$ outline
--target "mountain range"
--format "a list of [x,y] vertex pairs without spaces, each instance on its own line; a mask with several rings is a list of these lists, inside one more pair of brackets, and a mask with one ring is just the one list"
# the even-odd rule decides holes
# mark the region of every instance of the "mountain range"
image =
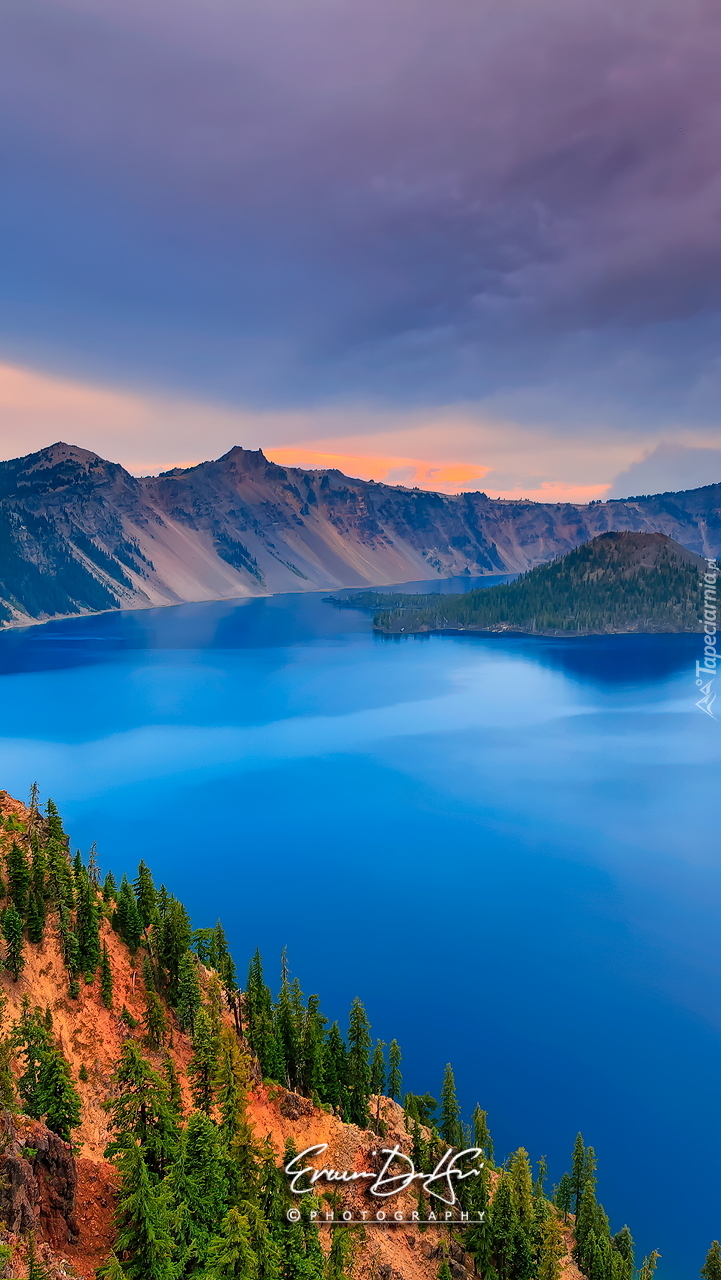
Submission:
[[6,624],[119,608],[137,608],[293,591],[387,584],[449,576],[524,572],[608,531],[663,532],[696,554],[717,556],[721,550],[721,483],[683,492],[583,504],[499,500],[479,492],[450,495],[350,478],[337,470],[308,470],[278,466],[256,451],[236,447],[217,460],[141,478],[81,447],[58,443],[30,455],[0,463],[0,620]]

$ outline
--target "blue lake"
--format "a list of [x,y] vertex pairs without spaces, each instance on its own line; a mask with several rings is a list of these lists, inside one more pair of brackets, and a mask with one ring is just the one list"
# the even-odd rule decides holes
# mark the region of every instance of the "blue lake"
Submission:
[[[711,1239],[721,1236],[719,1089],[721,1078],[721,888],[718,801],[721,726],[694,707],[698,637],[627,637],[574,640],[454,636],[389,641],[373,636],[367,614],[333,608],[314,594],[103,615],[0,634],[0,785],[24,798],[33,779],[59,804],[75,844],[86,850],[95,838],[104,869],[133,870],[140,858],[191,908],[197,926],[224,919],[240,969],[258,944],[274,986],[283,945],[306,993],[320,991],[326,1014],[344,1022],[351,997],[363,997],[377,1037],[402,1043],[405,1087],[437,1094],[445,1062],[452,1061],[467,1114],[478,1100],[488,1111],[498,1155],[525,1144],[534,1159],[545,1154],[557,1182],[579,1127],[599,1154],[599,1192],[616,1230],[628,1220],[641,1253],[659,1248],[663,1280],[695,1278]],[[468,579],[435,588],[468,589]]]

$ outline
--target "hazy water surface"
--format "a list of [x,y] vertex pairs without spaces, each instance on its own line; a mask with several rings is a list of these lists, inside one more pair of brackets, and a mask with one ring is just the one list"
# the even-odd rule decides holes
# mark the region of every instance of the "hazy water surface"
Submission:
[[599,1190],[616,1230],[628,1219],[641,1250],[662,1252],[661,1277],[695,1277],[711,1238],[721,1236],[718,1099],[721,1076],[720,854],[717,816],[721,727],[694,707],[697,637],[627,637],[563,641],[459,636],[391,641],[372,636],[368,615],[333,609],[315,594],[104,615],[0,634],[0,785],[23,797],[34,777],[62,808],[76,845],[97,839],[102,865],[122,872],[143,857],[204,925],[222,914],[241,968],[259,944],[274,984],[283,945],[306,992],[320,991],[326,1013],[344,1020],[350,997],[361,994],[378,1037],[402,1042],[406,1087],[437,1093],[445,1061],[452,1060],[466,1111],[478,1101],[488,1110],[499,1153],[525,1143],[534,1159],[545,1154],[557,1181],[579,1127],[600,1154]]

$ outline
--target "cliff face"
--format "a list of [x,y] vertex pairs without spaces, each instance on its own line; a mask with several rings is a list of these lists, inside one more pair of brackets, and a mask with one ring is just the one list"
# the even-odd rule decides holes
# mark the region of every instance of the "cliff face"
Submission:
[[348,478],[338,471],[307,471],[273,465],[262,453],[235,448],[220,459],[154,477],[134,478],[120,466],[74,446],[60,444],[0,465],[0,597],[0,620],[8,623],[119,607],[132,608],[290,591],[384,584],[466,573],[473,575],[525,571],[611,529],[665,533],[699,555],[721,553],[721,484],[677,494],[585,505],[497,501],[478,493],[450,496]]

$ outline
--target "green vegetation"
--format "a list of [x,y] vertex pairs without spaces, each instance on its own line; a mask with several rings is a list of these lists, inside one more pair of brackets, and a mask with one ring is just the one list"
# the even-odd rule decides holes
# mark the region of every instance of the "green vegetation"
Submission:
[[538,566],[511,582],[456,595],[408,595],[365,592],[332,601],[340,606],[375,609],[374,628],[389,635],[444,630],[514,631],[553,635],[635,632],[699,632],[699,571],[694,557],[662,534],[606,533],[550,563]]
[[[373,1040],[366,1011],[357,997],[350,1006],[347,1035],[322,1014],[318,996],[305,997],[283,954],[278,994],[270,992],[259,951],[251,959],[245,993],[239,991],[223,925],[193,931],[188,913],[142,862],[134,882],[106,879],[102,891],[96,857],[72,859],[56,806],[49,802],[43,817],[36,805],[28,827],[3,819],[4,833],[14,832],[5,857],[5,964],[16,981],[18,930],[6,920],[17,917],[21,947],[34,920],[56,929],[67,969],[67,995],[76,999],[79,974],[97,986],[97,996],[109,1009],[113,1002],[111,954],[99,926],[108,918],[142,974],[146,1013],[140,1024],[123,1008],[117,1016],[129,1028],[109,1084],[106,1109],[111,1137],[105,1153],[119,1171],[115,1250],[96,1275],[105,1280],[344,1280],[364,1230],[334,1225],[326,1252],[321,1246],[321,1228],[311,1215],[322,1206],[314,1194],[293,1200],[281,1165],[298,1153],[290,1142],[280,1163],[269,1141],[255,1135],[248,1116],[249,1084],[254,1076],[302,1095],[346,1121],[383,1135],[385,1122],[378,1094],[401,1096],[401,1047]],[[464,1124],[451,1064],[446,1066],[437,1098],[406,1092],[402,1108],[416,1168],[430,1171],[448,1148],[480,1147],[485,1154],[480,1176],[457,1183],[456,1193],[468,1227],[434,1225],[440,1244],[440,1276],[451,1274],[448,1250],[454,1240],[470,1253],[483,1280],[559,1280],[561,1258],[570,1250],[587,1280],[651,1280],[659,1254],[653,1253],[636,1269],[632,1236],[626,1226],[614,1234],[596,1195],[596,1155],[578,1134],[569,1167],[550,1198],[545,1192],[546,1164],[540,1159],[535,1180],[527,1151],[521,1147],[497,1166],[485,1111],[477,1106],[470,1127]],[[81,1102],[67,1062],[55,1038],[51,1011],[34,1007],[26,996],[18,1018],[8,1029],[0,999],[0,1103],[41,1120],[68,1142],[81,1123]],[[193,1038],[188,1077],[193,1108],[186,1114],[180,1080],[167,1048],[182,1028]],[[721,1249],[713,1242],[701,1272],[702,1280],[721,1280]],[[428,1220],[434,1202],[416,1190],[419,1217]],[[31,1239],[27,1257],[35,1275],[44,1275]],[[328,1199],[335,1211],[343,1204],[334,1191]],[[287,1219],[290,1207],[300,1210],[298,1222]]]

